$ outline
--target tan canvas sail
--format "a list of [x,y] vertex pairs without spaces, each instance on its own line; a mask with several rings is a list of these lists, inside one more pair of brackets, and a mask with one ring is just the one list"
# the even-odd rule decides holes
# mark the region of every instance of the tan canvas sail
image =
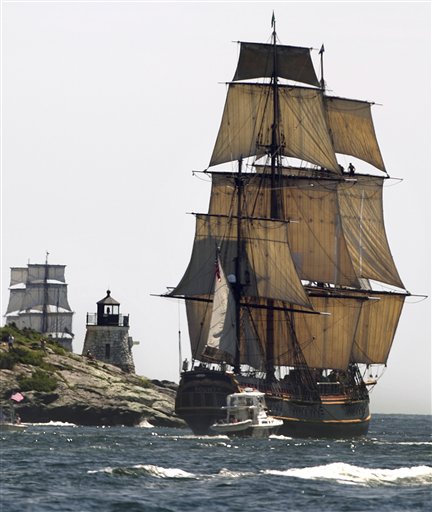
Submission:
[[[264,155],[270,148],[272,141],[272,126],[274,122],[273,97],[273,90],[260,84],[230,84],[220,128],[210,162],[211,166],[255,155]],[[278,93],[280,112],[279,117],[280,153],[285,156],[298,158],[338,173],[340,172],[328,130],[321,91],[297,87],[279,86]]]
[[[210,299],[207,297],[196,297],[203,300],[203,302],[196,300],[186,300],[186,309],[190,342],[192,358],[204,361],[208,360],[203,356],[207,342],[212,308],[212,303],[206,301]],[[227,362],[232,362],[227,359]]]
[[[287,227],[289,244],[292,258],[301,279],[316,282],[334,283],[338,285],[358,287],[358,277],[355,270],[343,235],[338,200],[338,181],[325,180],[325,181],[298,179],[281,175],[278,182],[278,189],[282,205],[282,215],[284,219],[293,221]],[[245,194],[242,211],[245,216],[264,217],[270,215],[271,183],[269,174],[257,174],[251,173],[243,176]],[[237,210],[237,195],[235,191],[235,176],[213,173],[210,212],[216,214],[230,213]]]
[[384,172],[386,171],[376,137],[371,112],[371,105],[367,102],[331,97],[325,97],[325,103],[328,119],[328,125],[332,138],[335,151],[346,155],[350,155],[365,161]]
[[[245,296],[274,298],[291,303],[310,307],[310,304],[297,273],[291,257],[288,242],[287,224],[282,221],[255,220],[241,223],[242,237],[242,259],[241,278]],[[227,275],[235,274],[235,260],[237,253],[237,218],[197,215],[196,231],[194,245],[190,262],[185,274],[179,284],[170,295],[197,296],[213,293],[214,283],[214,258],[219,247],[221,261]]]
[[[310,297],[314,310],[328,313],[328,315],[297,313],[275,309],[273,313],[274,355],[275,364],[283,366],[296,366],[300,363],[296,353],[296,344],[301,348],[302,355],[308,366],[320,368],[335,368],[343,370],[347,368],[350,360],[357,324],[361,309],[361,301],[357,299],[337,299],[330,297]],[[261,342],[263,351],[265,353],[268,328],[268,317],[265,309],[259,309],[249,308]],[[276,307],[283,307],[283,303],[277,302]]]
[[370,279],[403,288],[405,288],[399,276],[391,254],[385,231],[382,201],[382,193],[383,179],[369,176],[356,176],[357,182],[353,185],[340,186],[338,197],[341,214],[343,234],[358,278]]
[[375,364],[385,364],[387,361],[403,306],[405,298],[405,295],[377,294],[363,304],[351,356],[351,360],[356,363]]
[[280,45],[276,46],[269,44],[242,42],[240,48],[240,54],[237,68],[233,80],[243,80],[264,77],[271,78],[275,76],[295,81],[317,86],[319,85],[311,59],[310,54],[310,49],[306,48]]

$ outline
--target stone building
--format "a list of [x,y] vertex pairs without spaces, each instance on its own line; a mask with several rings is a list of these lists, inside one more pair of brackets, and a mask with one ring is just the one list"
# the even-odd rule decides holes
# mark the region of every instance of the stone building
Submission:
[[129,315],[120,314],[120,303],[111,297],[111,292],[107,289],[107,294],[105,298],[97,302],[97,313],[87,313],[86,328],[86,334],[83,349],[83,354],[101,361],[117,366],[127,373],[135,373],[135,368],[132,353],[132,346],[139,343],[133,341],[129,334]]

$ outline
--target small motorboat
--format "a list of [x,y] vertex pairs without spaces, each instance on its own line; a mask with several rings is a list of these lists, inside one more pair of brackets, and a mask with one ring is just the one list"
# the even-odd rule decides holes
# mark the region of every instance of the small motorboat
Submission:
[[247,388],[242,392],[234,393],[227,396],[227,404],[224,408],[227,412],[226,418],[215,423],[211,426],[211,430],[215,433],[238,437],[267,437],[271,434],[275,434],[280,426],[284,422],[268,415],[265,403],[265,394],[258,391]]
[[0,432],[7,431],[19,431],[25,429],[25,425],[22,424],[18,414],[16,414],[12,404],[7,407],[1,404],[0,405]]

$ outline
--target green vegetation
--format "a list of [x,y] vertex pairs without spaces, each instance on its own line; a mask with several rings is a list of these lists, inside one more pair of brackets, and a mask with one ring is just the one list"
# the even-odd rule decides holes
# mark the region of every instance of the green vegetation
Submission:
[[138,385],[139,385],[143,388],[148,388],[152,387],[152,385],[150,381],[147,378],[143,377],[139,377],[139,381],[140,381]]
[[[44,368],[46,370],[50,370],[54,368],[44,362],[45,352],[41,345],[42,335],[38,332],[27,328],[20,330],[13,326],[8,325],[4,327],[0,328],[0,338],[2,343],[6,345],[9,334],[14,337],[14,348],[10,351],[0,351],[0,369],[12,369],[18,363]],[[55,354],[62,355],[66,355],[67,351],[56,342],[46,340],[46,347],[49,347]]]
[[49,374],[42,370],[36,369],[33,373],[31,377],[19,377],[18,381],[21,391],[29,391],[50,392],[54,391],[57,387],[58,382],[57,378],[53,375]]

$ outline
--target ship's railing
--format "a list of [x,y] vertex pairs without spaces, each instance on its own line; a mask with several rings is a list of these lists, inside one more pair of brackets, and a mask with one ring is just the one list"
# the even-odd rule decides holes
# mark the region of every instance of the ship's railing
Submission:
[[104,315],[98,322],[98,317],[97,313],[87,313],[86,318],[86,325],[90,326],[95,325],[113,326],[128,327],[129,325],[129,315]]

